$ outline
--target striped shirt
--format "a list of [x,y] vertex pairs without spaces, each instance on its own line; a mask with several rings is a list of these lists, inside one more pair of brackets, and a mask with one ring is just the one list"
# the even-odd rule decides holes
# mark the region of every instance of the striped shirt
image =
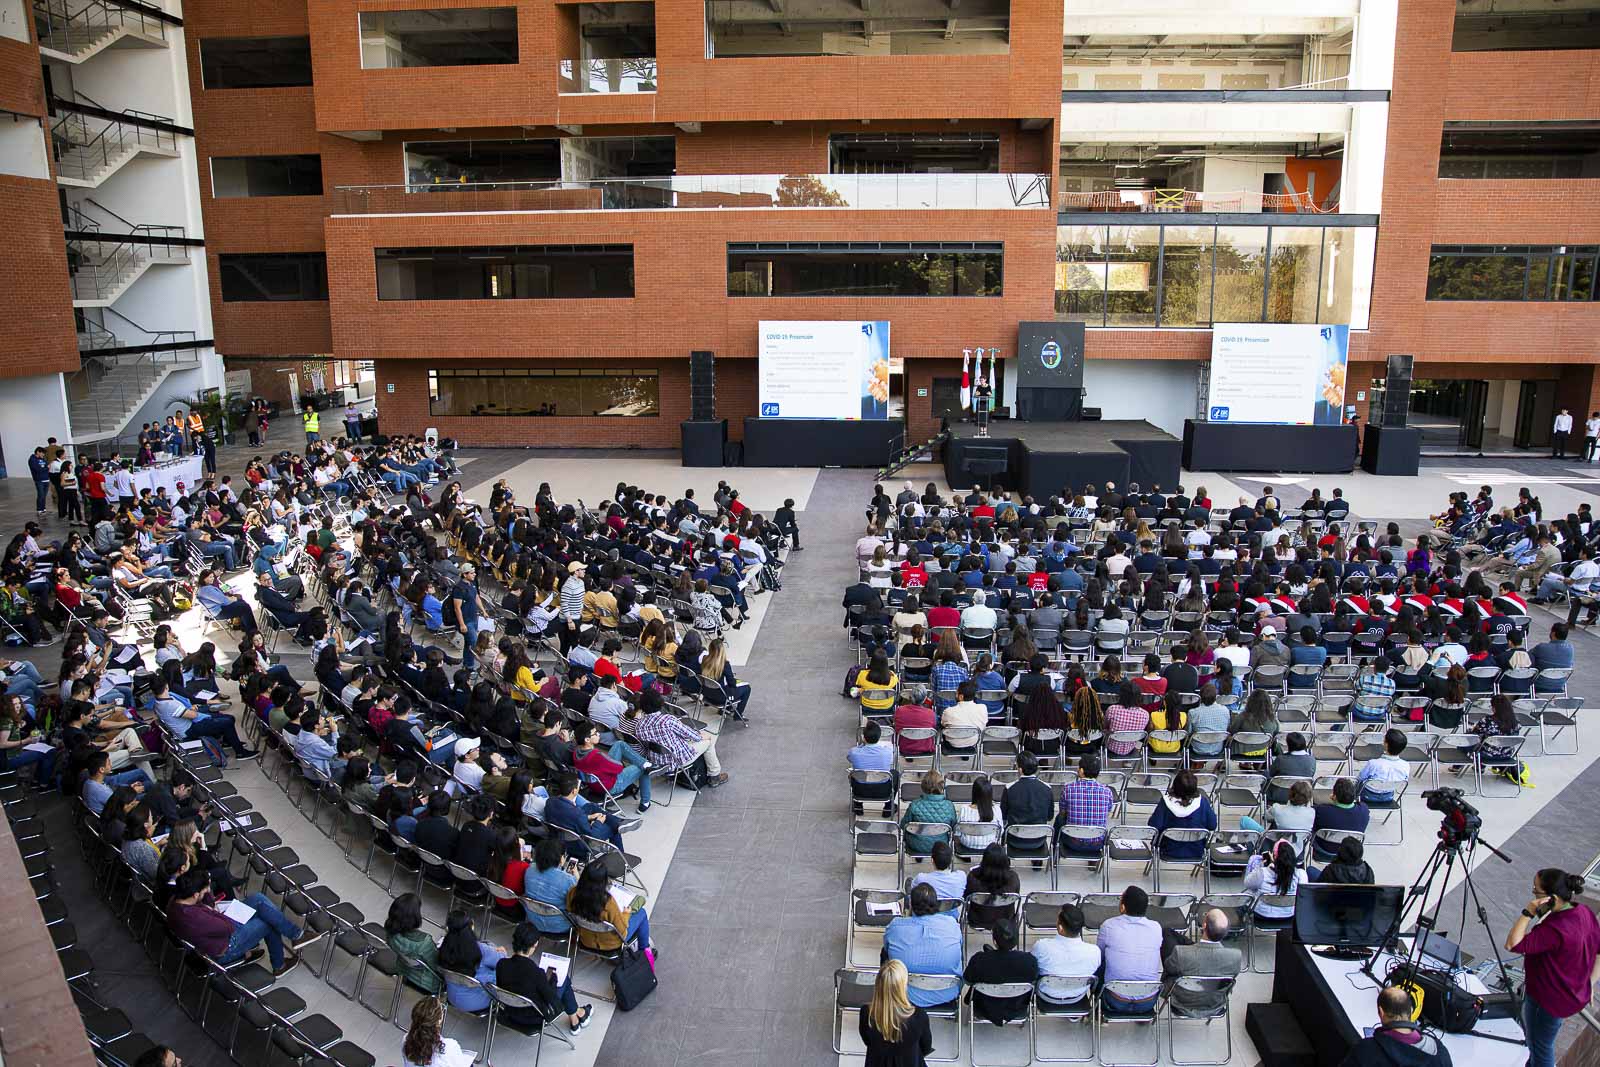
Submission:
[[560,587],[560,606],[561,614],[564,618],[574,621],[580,620],[582,615],[586,590],[584,580],[576,575],[571,575]]

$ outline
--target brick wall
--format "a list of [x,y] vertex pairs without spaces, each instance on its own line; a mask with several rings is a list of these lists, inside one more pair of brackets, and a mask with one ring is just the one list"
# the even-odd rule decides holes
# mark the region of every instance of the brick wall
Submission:
[[661,73],[657,93],[618,96],[558,94],[558,63],[565,46],[552,0],[513,0],[518,11],[519,63],[468,68],[360,69],[358,11],[365,9],[508,6],[508,0],[326,0],[310,5],[319,128],[325,131],[397,129],[419,125],[417,116],[427,115],[435,126],[476,127],[525,124],[781,120],[956,117],[1051,117],[1058,114],[1063,9],[1058,0],[1012,0],[1010,54],[990,56],[784,57],[706,59],[703,0],[656,0],[656,50]]
[[0,379],[76,370],[80,365],[65,255],[65,245],[55,182],[0,174],[0,231],[5,234],[4,250],[0,254],[0,305],[5,323],[5,341],[0,346]]
[[[947,357],[973,345],[1015,347],[1017,321],[1049,316],[1053,303],[1054,228],[1045,211],[899,213],[820,211],[686,211],[332,218],[326,225],[336,353],[348,358],[549,359],[581,355],[612,358],[682,356],[695,349],[710,349],[722,357],[754,357],[761,319],[886,319],[892,322],[894,350],[911,358]],[[1004,296],[996,298],[731,298],[726,296],[726,244],[731,241],[791,240],[799,236],[812,241],[1002,240],[1005,245]],[[635,251],[635,295],[633,299],[378,302],[372,249],[388,246],[586,243],[631,243]]]
[[4,37],[0,39],[0,110],[26,115],[43,116],[46,112],[39,53],[36,44]]

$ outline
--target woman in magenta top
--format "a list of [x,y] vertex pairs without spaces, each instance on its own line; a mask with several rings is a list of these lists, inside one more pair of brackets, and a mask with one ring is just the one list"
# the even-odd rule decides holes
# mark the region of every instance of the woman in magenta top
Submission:
[[1590,1004],[1592,983],[1600,973],[1600,924],[1589,907],[1572,899],[1584,890],[1584,878],[1556,868],[1545,868],[1534,875],[1534,897],[1513,924],[1506,941],[1507,950],[1523,955],[1526,980],[1522,1020],[1529,1050],[1528,1067],[1553,1067],[1556,1039],[1564,1020]]

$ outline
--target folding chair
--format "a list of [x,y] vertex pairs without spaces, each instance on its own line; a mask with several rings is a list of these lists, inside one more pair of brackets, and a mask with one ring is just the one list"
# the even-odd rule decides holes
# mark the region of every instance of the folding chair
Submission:
[[843,1049],[844,1019],[846,1013],[853,1012],[859,1014],[867,1009],[871,1002],[877,975],[876,969],[858,969],[851,967],[843,967],[834,972],[833,1051],[838,1054],[861,1055]]
[[1491,796],[1488,789],[1491,780],[1507,781],[1516,786],[1511,793],[1500,795],[1520,796],[1523,788],[1521,776],[1521,751],[1529,737],[1523,736],[1500,735],[1478,749],[1478,777],[1480,794],[1486,798]]
[[[1025,998],[1028,1002],[1021,1015],[1004,1023],[995,1023],[988,1019],[982,1020],[988,1025],[1001,1029],[1010,1026],[1021,1026],[1027,1034],[1029,1057],[1014,1067],[1025,1067],[1032,1062],[1032,1050],[1034,1046],[1032,1002],[1035,990],[1031,982],[1015,983],[974,983],[970,988],[970,992],[995,998]],[[970,1060],[974,1067],[1008,1067],[1008,1065],[994,1061],[987,1061],[979,1059],[976,1033],[978,1020],[976,1008],[969,1004],[967,1010],[968,1045]]]
[[[1282,932],[1292,929],[1294,924],[1293,910],[1296,903],[1295,895],[1276,894],[1270,895],[1264,894],[1257,899],[1255,907],[1267,906],[1290,909],[1291,915],[1281,918],[1267,918],[1260,915],[1258,910],[1253,914],[1249,926],[1252,946],[1250,954],[1250,968],[1253,973],[1273,973],[1273,968],[1262,969],[1256,966],[1257,959],[1254,949],[1254,941],[1256,933],[1269,934],[1275,938]],[[1273,958],[1274,953],[1268,953],[1269,958]]]
[[[1162,870],[1188,868],[1191,879],[1202,871],[1206,864],[1211,832],[1203,828],[1170,828],[1160,832],[1157,838],[1153,866],[1153,890],[1161,892]],[[1167,854],[1170,845],[1197,848],[1197,855],[1192,857],[1172,857]]]
[[959,976],[949,975],[933,975],[912,973],[907,976],[910,989],[917,989],[936,994],[949,993],[949,1001],[923,1010],[932,1019],[948,1019],[954,1023],[955,1047],[954,1054],[950,1056],[926,1056],[927,1062],[958,1062],[961,1058],[961,1005],[960,1000],[961,980]]
[[1036,891],[1026,895],[1022,901],[1019,947],[1026,948],[1029,943],[1054,935],[1057,931],[1059,911],[1063,905],[1077,903],[1081,896],[1076,892]]
[[895,884],[899,885],[903,879],[901,860],[901,833],[899,825],[891,820],[855,819],[852,825],[852,867],[851,888],[855,888],[857,867],[864,861],[889,861],[895,864],[896,875]]
[[1233,830],[1220,829],[1210,834],[1204,859],[1205,870],[1204,893],[1211,895],[1214,880],[1220,878],[1244,878],[1249,858],[1260,850],[1261,836],[1259,832],[1241,829]]
[[[1533,714],[1539,728],[1539,755],[1576,755],[1578,751],[1578,718],[1584,703],[1584,697],[1563,695],[1552,697],[1539,706]],[[1571,749],[1556,750],[1549,747],[1550,743],[1569,727],[1572,731],[1573,740]],[[1549,732],[1551,727],[1555,728],[1553,733]]]
[[908,913],[907,906],[908,894],[900,890],[852,889],[851,894],[850,910],[847,928],[845,963],[847,967],[854,966],[855,945],[857,937],[863,935],[875,935],[880,941],[888,925],[894,918]]
[[[1096,1061],[1098,1050],[1098,1028],[1095,1024],[1095,993],[1089,980],[1054,977],[1041,977],[1038,986],[1038,993],[1034,1001],[1033,1038],[1032,1054],[1034,1061],[1044,1063],[1088,1063]],[[1047,1056],[1040,1053],[1039,1026],[1046,1019],[1071,1023],[1074,1029],[1082,1028],[1089,1038],[1089,1053],[1084,1056]],[[1058,1043],[1051,1041],[1050,1046],[1054,1050]]]
[[1480,736],[1470,733],[1451,733],[1440,736],[1433,749],[1433,766],[1432,780],[1434,789],[1440,786],[1440,770],[1447,767],[1461,771],[1472,771],[1472,788],[1465,791],[1472,795],[1480,795],[1482,788],[1477,759],[1477,751],[1481,744]]
[[1112,869],[1116,863],[1139,864],[1141,877],[1148,873],[1153,863],[1157,831],[1149,826],[1124,824],[1111,826],[1107,832],[1106,847],[1101,865],[1103,889],[1109,889]]
[[[503,1028],[536,1040],[534,1067],[541,1061],[543,1039],[548,1035],[562,1042],[570,1050],[575,1049],[575,1044],[563,1027],[551,1025],[561,1017],[561,1013],[535,1004],[531,999],[508,991],[491,983],[484,986],[491,998],[488,1032],[482,1062],[487,1065],[492,1062],[492,1050],[498,1030]],[[511,1020],[506,1015],[506,1009],[537,1012],[542,1021],[537,1028]]]
[[[1164,1001],[1168,1020],[1169,1056],[1172,1063],[1181,1067],[1219,1067],[1230,1062],[1232,1053],[1230,1005],[1232,991],[1237,979],[1229,976],[1185,976],[1177,979],[1167,991]],[[1206,1033],[1211,1033],[1211,1024],[1219,1021],[1225,1041],[1224,1055],[1219,1059],[1183,1059],[1178,1057],[1178,1023],[1201,1022]],[[1175,997],[1180,989],[1198,994],[1223,995],[1219,1007],[1201,1013],[1177,1004]]]
[[[1124,1026],[1141,1027],[1148,1024],[1151,1033],[1152,1043],[1148,1059],[1137,1059],[1120,1055],[1110,1061],[1125,1067],[1154,1067],[1159,1061],[1160,1050],[1158,1009],[1162,983],[1158,981],[1141,982],[1129,981],[1105,982],[1096,1018],[1097,1045],[1101,1062],[1107,1061],[1105,1028]],[[1106,1007],[1106,997],[1116,995],[1122,1003],[1148,1001],[1148,1006],[1135,1011],[1112,1011]]]

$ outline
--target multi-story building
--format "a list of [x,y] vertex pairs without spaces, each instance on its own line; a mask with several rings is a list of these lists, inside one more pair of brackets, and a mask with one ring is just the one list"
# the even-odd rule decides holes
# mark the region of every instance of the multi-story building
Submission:
[[73,0],[0,0],[0,223],[7,237],[0,254],[0,299],[5,300],[6,337],[0,345],[0,460],[11,477],[27,478],[27,455],[51,438],[83,448],[106,450],[200,393],[223,385],[222,360],[213,353],[182,14],[177,1],[80,3]]
[[[670,0],[584,3],[532,0],[205,0],[189,5],[185,34],[217,349],[269,396],[311,387],[305,368],[373,360],[385,428],[450,433],[469,443],[673,447],[688,409],[689,352],[717,353],[717,406],[735,437],[755,409],[757,324],[764,319],[886,319],[892,323],[894,408],[920,438],[956,403],[963,348],[1014,350],[1019,321],[1060,318],[1087,324],[1086,402],[1110,418],[1147,418],[1172,431],[1203,408],[1212,321],[1335,322],[1352,326],[1349,402],[1366,415],[1390,354],[1413,355],[1420,404],[1527,444],[1544,438],[1554,406],[1597,407],[1594,286],[1600,217],[1592,208],[1600,133],[1600,5],[1588,0],[1115,0]],[[1016,389],[1002,366],[1001,400]]]

